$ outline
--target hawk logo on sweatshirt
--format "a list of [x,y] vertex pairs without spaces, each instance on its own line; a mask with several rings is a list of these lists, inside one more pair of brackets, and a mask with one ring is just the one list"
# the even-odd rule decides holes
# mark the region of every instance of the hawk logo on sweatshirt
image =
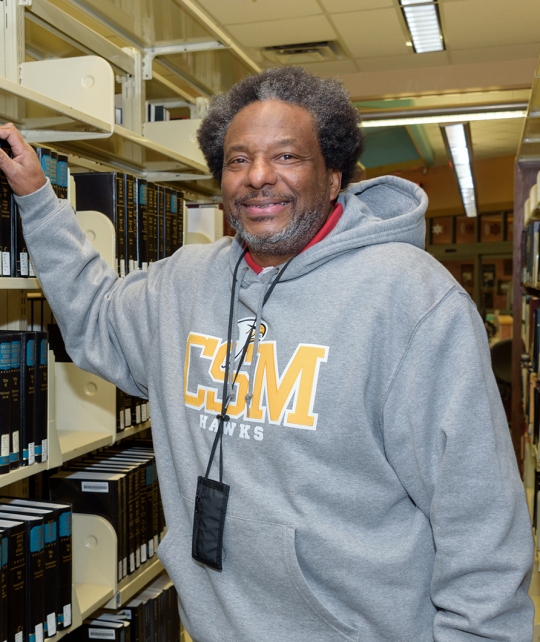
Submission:
[[[242,419],[296,428],[316,430],[318,415],[313,411],[316,395],[320,366],[327,361],[329,347],[310,344],[299,344],[287,362],[278,364],[276,341],[262,341],[267,332],[265,324],[258,347],[258,356],[252,389],[253,395],[249,407],[246,399],[249,389],[249,372],[253,355],[253,342],[249,345],[242,368],[237,377],[234,396],[229,405],[227,413],[232,419]],[[218,337],[191,332],[187,340],[184,373],[184,399],[187,407],[217,415],[221,410],[221,399],[227,343]],[[255,319],[245,319],[240,322],[240,334],[246,337]],[[241,351],[244,343],[240,338],[236,352]]]

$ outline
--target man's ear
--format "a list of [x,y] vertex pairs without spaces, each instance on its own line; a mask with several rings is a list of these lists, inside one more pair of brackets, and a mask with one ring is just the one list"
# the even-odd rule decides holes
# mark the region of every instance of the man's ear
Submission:
[[329,170],[330,186],[330,198],[333,202],[338,197],[341,187],[342,172],[338,170]]

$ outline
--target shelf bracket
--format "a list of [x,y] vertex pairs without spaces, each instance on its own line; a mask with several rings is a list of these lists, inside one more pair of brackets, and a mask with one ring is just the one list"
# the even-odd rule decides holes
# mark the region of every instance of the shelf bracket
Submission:
[[159,46],[144,49],[143,66],[143,79],[148,80],[152,79],[152,73],[153,59],[158,56],[164,56],[177,54],[181,53],[198,52],[223,49],[227,48],[227,46],[216,40],[211,41],[194,39],[180,42],[175,44]]
[[148,172],[143,176],[147,180],[153,182],[189,181],[192,180],[209,180],[214,177],[210,174],[199,175],[191,173],[158,172]]

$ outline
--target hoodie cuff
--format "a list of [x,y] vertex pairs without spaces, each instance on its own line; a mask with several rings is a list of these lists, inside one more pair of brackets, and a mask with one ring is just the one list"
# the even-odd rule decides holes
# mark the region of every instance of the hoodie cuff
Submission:
[[16,202],[19,208],[24,232],[27,233],[37,227],[50,215],[59,208],[60,203],[53,189],[49,179],[47,177],[47,181],[42,187],[30,194],[23,196],[14,196]]

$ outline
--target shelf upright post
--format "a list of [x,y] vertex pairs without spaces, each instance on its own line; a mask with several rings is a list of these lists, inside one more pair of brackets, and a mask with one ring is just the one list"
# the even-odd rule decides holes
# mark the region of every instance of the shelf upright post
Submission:
[[[146,121],[145,114],[145,105],[146,99],[145,84],[143,80],[142,65],[142,53],[133,47],[126,47],[122,50],[134,59],[134,73],[121,77],[122,89],[122,110],[123,126],[136,134],[142,134],[142,124]],[[123,141],[124,156],[130,160],[138,164],[143,164],[144,160],[143,155],[143,150],[138,146],[128,141]]]
[[[20,64],[25,60],[25,48],[24,5],[28,4],[28,0],[3,0],[0,15],[2,22],[0,28],[0,75],[13,82],[20,83]],[[0,113],[3,117],[19,122],[24,116],[22,104],[18,98],[6,96],[0,99]]]

